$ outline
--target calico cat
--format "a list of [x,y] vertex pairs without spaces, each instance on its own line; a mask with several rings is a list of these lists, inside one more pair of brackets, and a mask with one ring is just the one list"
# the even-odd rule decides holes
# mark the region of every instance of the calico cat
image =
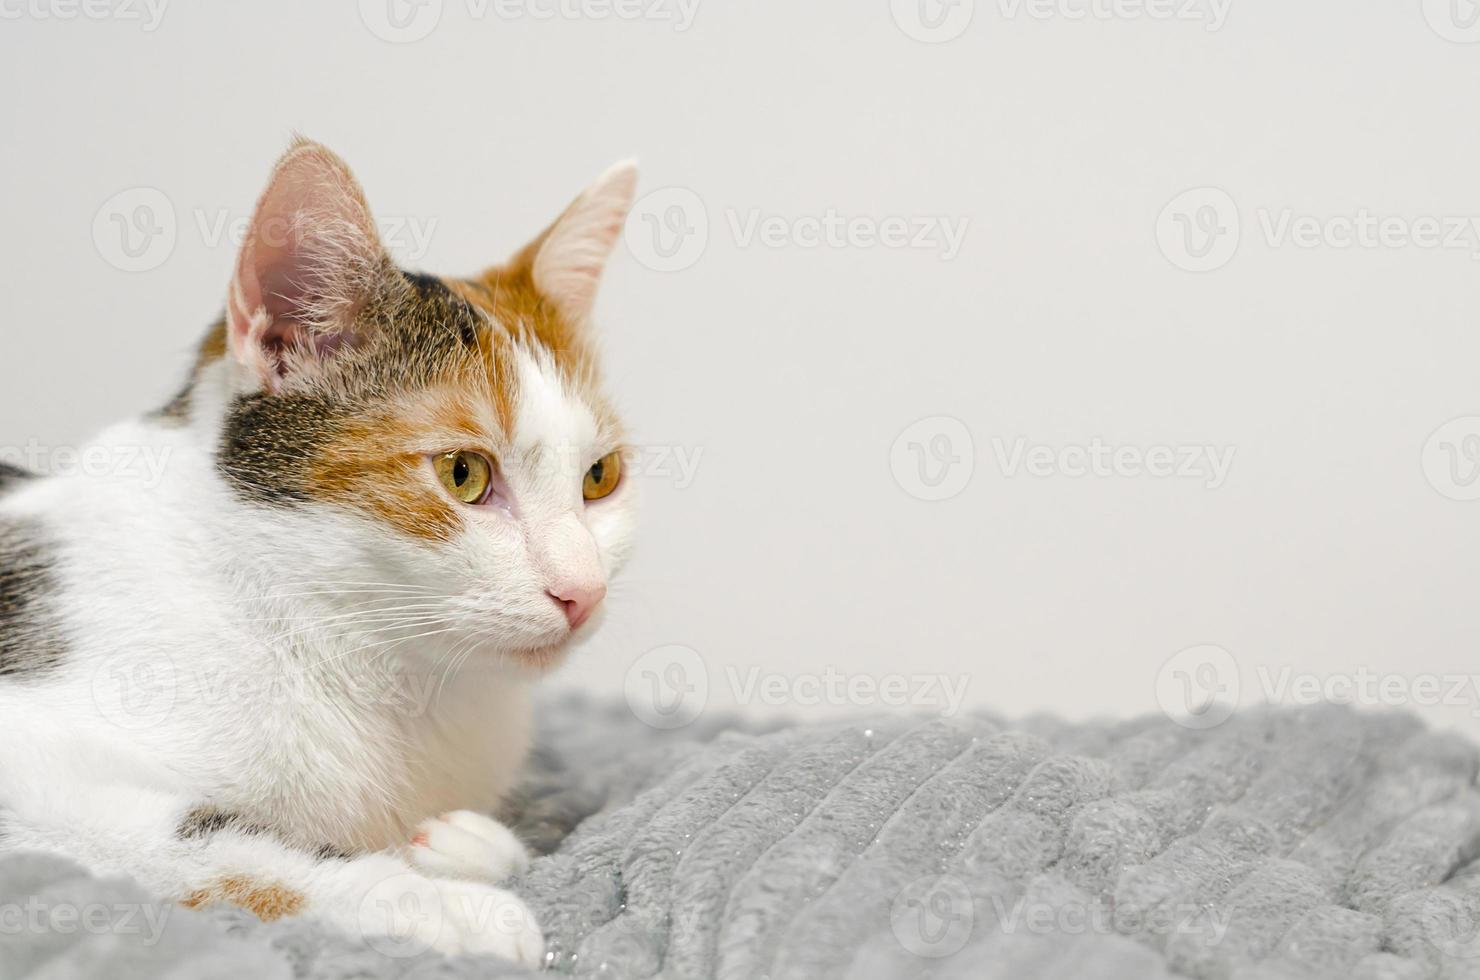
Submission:
[[509,789],[529,743],[529,688],[591,620],[634,535],[634,488],[621,471],[630,451],[598,375],[591,314],[599,280],[632,204],[636,169],[620,164],[589,187],[544,233],[506,264],[465,280],[401,272],[387,257],[356,179],[326,147],[299,139],[277,164],[240,250],[224,314],[202,343],[186,388],[157,413],[110,428],[95,442],[119,459],[141,446],[168,461],[157,481],[123,466],[106,476],[37,476],[6,466],[0,475],[0,848],[63,854],[100,873],[128,873],[159,895],[190,906],[235,902],[264,917],[307,915],[366,936],[384,948],[491,953],[535,964],[545,956],[541,931],[516,896],[493,886],[529,861],[516,836],[490,816]]

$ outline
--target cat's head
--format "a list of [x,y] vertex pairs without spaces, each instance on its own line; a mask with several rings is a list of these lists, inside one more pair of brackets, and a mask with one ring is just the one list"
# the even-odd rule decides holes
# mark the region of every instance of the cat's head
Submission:
[[285,564],[281,582],[346,592],[370,624],[403,618],[403,629],[442,637],[426,646],[484,647],[526,664],[546,665],[600,607],[610,576],[625,557],[632,537],[635,501],[623,429],[599,382],[591,314],[598,283],[630,208],[637,176],[632,165],[616,166],[580,195],[546,231],[506,263],[467,280],[402,272],[387,256],[358,183],[342,161],[321,145],[299,140],[279,162],[257,207],[238,259],[224,320],[204,346],[193,398],[201,399],[201,374],[214,369],[224,385],[213,423],[219,430],[215,465],[231,494],[274,528],[260,545]]

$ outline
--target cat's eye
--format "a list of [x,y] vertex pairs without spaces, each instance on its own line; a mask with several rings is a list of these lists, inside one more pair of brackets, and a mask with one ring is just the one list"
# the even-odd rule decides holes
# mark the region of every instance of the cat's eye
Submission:
[[485,500],[492,482],[492,466],[488,459],[477,453],[465,451],[453,451],[436,457],[434,461],[435,470],[441,483],[452,495],[464,503],[477,504]]
[[600,499],[609,496],[617,487],[621,479],[621,455],[615,452],[607,455],[593,465],[586,473],[583,482],[583,496],[588,501]]

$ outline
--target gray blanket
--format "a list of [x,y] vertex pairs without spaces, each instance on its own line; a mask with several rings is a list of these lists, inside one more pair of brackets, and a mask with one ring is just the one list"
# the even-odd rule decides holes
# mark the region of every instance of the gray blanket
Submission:
[[[1191,731],[1159,718],[1112,724],[1073,725],[1040,719],[1012,726],[987,716],[947,721],[897,717],[858,723],[760,729],[719,722],[677,736],[650,731],[616,708],[566,700],[546,708],[540,749],[512,819],[541,856],[517,887],[542,919],[553,970],[586,977],[753,978],[1109,978],[1480,977],[1480,803],[1476,747],[1456,737],[1430,733],[1411,717],[1325,708],[1244,712],[1210,731]],[[499,961],[386,956],[357,939],[291,919],[264,926],[237,909],[196,912],[151,903],[130,881],[99,880],[55,859],[23,854],[0,861],[0,977],[89,978],[461,978],[524,975]]]

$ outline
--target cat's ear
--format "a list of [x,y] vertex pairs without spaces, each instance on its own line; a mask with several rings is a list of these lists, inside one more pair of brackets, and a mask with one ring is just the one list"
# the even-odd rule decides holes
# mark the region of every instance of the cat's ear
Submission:
[[535,288],[572,323],[582,323],[591,312],[604,268],[622,232],[635,195],[638,173],[635,162],[627,161],[615,165],[588,187],[525,253]]
[[326,147],[300,138],[276,164],[267,188],[259,200],[242,244],[228,298],[227,315],[229,347],[236,360],[254,372],[265,389],[276,391],[286,376],[309,370],[339,348],[356,345],[355,316],[386,274],[390,261],[382,245],[360,187],[345,163]]

